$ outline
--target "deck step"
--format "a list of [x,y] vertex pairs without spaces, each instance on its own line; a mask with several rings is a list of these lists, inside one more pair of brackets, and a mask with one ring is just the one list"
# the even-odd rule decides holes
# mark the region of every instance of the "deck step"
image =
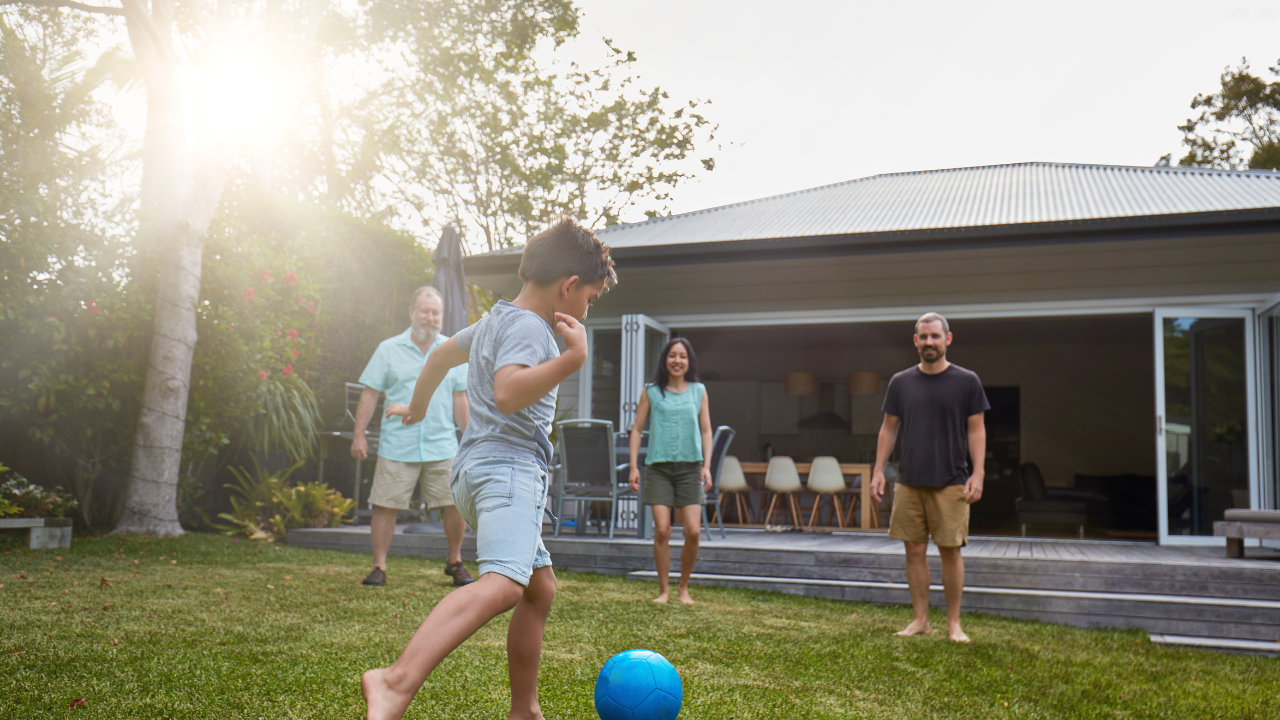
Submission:
[[1262,654],[1272,657],[1280,656],[1280,641],[1269,642],[1265,641],[1235,640],[1235,639],[1149,633],[1151,643],[1175,646],[1213,649]]
[[[1275,643],[1280,640],[1280,601],[1243,598],[1112,592],[1089,592],[1028,588],[965,586],[964,607],[969,610],[1084,627],[1138,628],[1165,635],[1216,636],[1226,639]],[[894,582],[695,573],[690,576],[694,583],[777,591],[791,594],[887,604],[910,604],[906,582]],[[940,607],[944,603],[942,585],[930,585],[931,603]],[[628,579],[656,581],[656,571],[635,571],[627,574]]]

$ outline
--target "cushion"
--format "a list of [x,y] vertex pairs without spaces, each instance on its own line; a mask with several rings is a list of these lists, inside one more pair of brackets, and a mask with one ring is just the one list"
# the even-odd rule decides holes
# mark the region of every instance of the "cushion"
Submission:
[[1227,509],[1224,514],[1224,520],[1228,521],[1239,522],[1274,523],[1280,524],[1280,511],[1271,510]]

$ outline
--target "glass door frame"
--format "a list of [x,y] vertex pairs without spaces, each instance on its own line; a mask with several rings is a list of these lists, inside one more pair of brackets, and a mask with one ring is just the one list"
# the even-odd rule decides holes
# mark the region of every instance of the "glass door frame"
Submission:
[[1153,330],[1156,414],[1155,433],[1158,526],[1160,545],[1225,546],[1225,537],[1194,535],[1168,535],[1168,474],[1165,431],[1166,417],[1164,346],[1164,320],[1171,318],[1239,318],[1244,322],[1245,342],[1244,354],[1245,366],[1246,419],[1252,424],[1247,433],[1250,506],[1257,509],[1260,497],[1259,459],[1258,454],[1260,431],[1256,330],[1258,326],[1254,309],[1205,306],[1157,307],[1153,313]]
[[1280,436],[1280,417],[1272,413],[1278,388],[1272,386],[1276,383],[1276,369],[1280,367],[1280,348],[1272,336],[1272,332],[1267,326],[1274,319],[1280,316],[1280,293],[1259,304],[1255,309],[1257,333],[1256,353],[1259,405],[1257,415],[1260,442],[1258,458],[1259,496],[1253,507],[1261,509],[1277,509],[1280,505],[1280,444],[1277,440]]
[[653,330],[664,335],[669,340],[672,330],[666,325],[646,315],[640,314],[627,314],[622,316],[622,357],[620,399],[618,431],[628,431],[634,421],[639,400],[646,381],[645,372],[647,355],[655,350],[647,347],[647,330]]

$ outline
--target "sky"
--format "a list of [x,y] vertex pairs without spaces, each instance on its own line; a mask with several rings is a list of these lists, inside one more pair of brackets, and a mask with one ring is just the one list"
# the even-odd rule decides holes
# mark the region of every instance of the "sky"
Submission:
[[604,64],[603,37],[639,56],[634,68],[644,85],[659,85],[677,98],[710,99],[706,114],[718,125],[715,170],[675,189],[669,209],[680,213],[884,173],[1035,161],[1150,166],[1166,153],[1182,156],[1178,126],[1191,116],[1191,98],[1217,89],[1221,71],[1247,57],[1257,75],[1280,62],[1280,2],[1252,0],[1118,0],[1059,3],[995,0],[838,2],[733,0],[578,0],[584,14],[581,36],[558,54],[590,66]]

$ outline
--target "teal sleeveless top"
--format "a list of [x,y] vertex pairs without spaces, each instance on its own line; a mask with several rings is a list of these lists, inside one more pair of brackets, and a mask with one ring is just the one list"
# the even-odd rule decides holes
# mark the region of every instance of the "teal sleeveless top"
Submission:
[[686,392],[678,393],[668,391],[664,393],[654,384],[647,385],[646,390],[650,406],[650,433],[646,463],[671,462],[703,462],[703,453],[699,414],[705,391],[705,385],[691,382]]

